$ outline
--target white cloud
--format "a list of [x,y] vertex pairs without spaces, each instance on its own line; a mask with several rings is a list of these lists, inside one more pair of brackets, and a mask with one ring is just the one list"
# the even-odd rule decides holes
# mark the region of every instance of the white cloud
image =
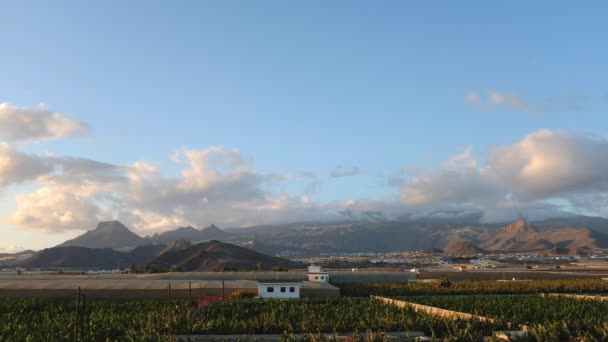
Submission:
[[330,171],[329,176],[332,178],[356,176],[362,173],[358,166],[345,167],[341,165],[339,165],[334,168],[334,169]]
[[53,166],[47,159],[18,152],[8,144],[4,143],[0,143],[0,187],[15,183],[20,183],[33,180],[42,175],[51,172],[53,168]]
[[87,133],[90,127],[87,124],[78,120],[68,117],[60,113],[50,111],[46,106],[42,105],[35,108],[25,107],[16,107],[6,102],[0,104],[0,138],[10,141],[53,139],[81,136]]
[[585,192],[606,191],[608,183],[608,139],[590,134],[565,131],[553,131],[544,129],[530,134],[521,141],[513,145],[505,147],[493,147],[489,152],[488,164],[497,182],[519,196],[527,198],[539,198]]
[[573,208],[589,210],[600,213],[601,208],[591,206],[591,203],[603,203],[597,198],[608,198],[608,139],[596,135],[567,131],[555,131],[543,129],[530,134],[520,141],[510,146],[495,146],[489,149],[486,165],[479,166],[470,149],[448,160],[440,169],[419,169],[414,171],[412,176],[401,189],[401,196],[403,203],[420,208],[447,207],[463,207],[476,208],[485,212],[494,211],[540,210],[555,211],[555,206],[546,204],[550,200],[559,199],[570,202]]
[[544,113],[550,111],[552,108],[551,104],[546,102],[542,103],[534,103],[515,93],[510,93],[494,91],[481,92],[473,91],[465,94],[465,103],[484,111],[489,111],[499,109],[511,110],[521,112],[528,114],[535,114]]
[[15,213],[6,220],[14,226],[45,232],[60,232],[66,230],[79,230],[93,227],[95,222],[102,218],[102,209],[91,200],[91,195],[90,191],[78,191],[79,189],[63,187],[41,187],[32,193],[17,195],[16,200],[17,207]]
[[30,181],[39,187],[34,191],[15,197],[16,211],[7,219],[14,227],[51,232],[90,229],[100,220],[118,219],[145,234],[186,225],[203,226],[214,223],[224,226],[239,226],[341,218],[375,220],[396,217],[410,213],[413,217],[474,216],[483,211],[485,220],[513,218],[522,213],[531,217],[559,212],[560,206],[551,201],[556,199],[567,202],[571,208],[603,213],[608,200],[608,141],[604,138],[588,134],[563,131],[538,130],[510,146],[495,146],[490,148],[485,163],[481,163],[470,148],[450,158],[438,168],[414,169],[408,172],[409,178],[400,178],[400,193],[380,201],[353,199],[345,201],[316,202],[304,191],[286,192],[288,182],[308,180],[308,176],[293,173],[271,174],[262,173],[237,150],[216,146],[200,150],[190,149],[178,151],[170,158],[183,168],[176,176],[163,175],[155,165],[145,162],[136,162],[130,165],[114,165],[88,159],[45,155],[40,156],[24,154],[5,144],[0,146],[0,181],[3,185]]

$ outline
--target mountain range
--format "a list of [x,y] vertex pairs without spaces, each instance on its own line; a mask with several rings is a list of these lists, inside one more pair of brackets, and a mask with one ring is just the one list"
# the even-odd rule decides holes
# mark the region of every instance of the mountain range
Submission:
[[[441,221],[412,221],[301,223],[277,226],[263,226],[233,229],[221,229],[214,225],[201,229],[184,227],[147,237],[140,237],[118,221],[100,222],[96,228],[55,247],[38,252],[20,265],[27,267],[91,267],[106,268],[110,266],[131,264],[140,265],[153,262],[162,267],[175,266],[190,270],[215,269],[229,267],[240,269],[250,269],[254,266],[248,259],[265,264],[283,265],[284,261],[266,259],[262,257],[279,256],[287,257],[370,252],[379,253],[420,250],[445,250],[445,255],[471,255],[489,252],[527,252],[561,254],[582,254],[601,249],[608,249],[608,219],[580,216],[530,222],[522,220],[508,224],[487,224]],[[232,255],[242,256],[245,260],[233,259]],[[211,240],[217,240],[212,245],[204,244]],[[236,253],[232,246],[240,248],[240,252]],[[260,253],[260,255],[248,254],[244,251]],[[221,253],[217,251],[218,246],[224,249]]]
[[142,237],[129,230],[125,225],[118,221],[107,221],[98,223],[95,229],[88,231],[81,235],[73,239],[64,242],[56,247],[65,247],[72,246],[94,248],[111,248],[121,250],[129,250],[135,247],[147,244],[166,244],[178,240],[185,240],[193,243],[217,239],[226,239],[232,235],[214,225],[199,230],[190,226],[186,227],[182,227],[148,237]]
[[304,265],[285,259],[266,255],[249,249],[215,240],[202,243],[183,249],[172,250],[162,254],[152,262],[153,267],[164,268],[176,267],[185,271],[218,271],[230,269],[235,270],[243,270],[270,269],[276,267],[291,267],[298,266],[303,267]]
[[129,252],[124,252],[109,248],[93,248],[70,246],[48,248],[36,253],[30,258],[16,265],[23,268],[46,268],[105,269],[105,270],[126,268],[132,265],[139,269],[149,267],[153,270],[164,270],[177,269],[187,271],[255,270],[261,268],[267,270],[277,267],[283,267],[304,266],[286,259],[265,255],[243,247],[212,240],[194,245],[184,240],[177,240],[167,245],[163,244],[151,244],[137,247]]

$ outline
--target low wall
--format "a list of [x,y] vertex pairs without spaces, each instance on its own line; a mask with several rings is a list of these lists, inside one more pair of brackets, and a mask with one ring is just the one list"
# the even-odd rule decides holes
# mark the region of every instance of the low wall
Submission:
[[586,295],[570,294],[548,293],[550,294],[541,293],[540,296],[544,297],[567,298],[583,300],[608,301],[608,296],[594,295]]
[[388,304],[396,306],[402,308],[411,308],[417,312],[421,312],[444,318],[455,320],[459,319],[466,320],[475,320],[485,322],[493,323],[497,323],[497,320],[481,316],[466,313],[443,309],[435,307],[417,304],[415,303],[383,297],[371,295],[370,298],[374,300],[378,300]]

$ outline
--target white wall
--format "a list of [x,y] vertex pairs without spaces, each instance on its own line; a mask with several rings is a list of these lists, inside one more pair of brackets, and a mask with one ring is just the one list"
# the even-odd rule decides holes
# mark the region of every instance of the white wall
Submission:
[[[300,293],[301,283],[272,283],[270,284],[258,284],[258,296],[261,298],[300,298]],[[290,288],[293,288],[293,292],[290,291]],[[271,287],[274,291],[269,291]],[[284,288],[284,292],[280,291]]]
[[314,273],[309,273],[308,275],[308,279],[309,281],[320,282],[329,282],[329,274],[327,273],[320,273],[322,274]]

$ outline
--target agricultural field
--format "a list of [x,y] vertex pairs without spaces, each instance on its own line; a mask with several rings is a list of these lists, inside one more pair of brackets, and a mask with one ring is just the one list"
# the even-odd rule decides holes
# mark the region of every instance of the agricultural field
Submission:
[[[217,302],[213,300],[198,302],[183,300],[153,299],[141,300],[85,300],[84,310],[79,310],[75,299],[0,299],[0,341],[171,341],[173,335],[250,334],[278,334],[288,336],[292,334],[353,333],[417,331],[433,337],[438,341],[478,341],[496,331],[528,329],[529,334],[516,340],[523,341],[585,341],[608,340],[608,302],[567,298],[543,297],[533,294],[539,292],[584,293],[598,293],[606,291],[606,282],[599,280],[576,280],[558,281],[548,280],[529,282],[468,282],[349,284],[341,284],[343,293],[350,297],[291,300],[267,300],[240,298]],[[454,320],[387,304],[369,298],[369,294],[379,295],[421,304],[493,318],[494,323],[471,320]]]
[[526,294],[549,293],[608,293],[608,281],[599,279],[561,279],[556,280],[512,281],[457,281],[451,282],[447,281],[439,282],[381,283],[341,283],[336,285],[340,287],[342,296],[365,297],[371,295],[385,296],[389,297],[415,295],[433,295],[496,294]]
[[541,297],[537,295],[489,295],[473,296],[468,295],[464,296],[424,296],[402,297],[394,298],[409,302],[478,315],[499,320],[503,324],[517,330],[524,326],[530,327],[530,338],[536,335],[539,340],[568,340],[573,336],[590,340],[606,340],[608,336],[608,303],[590,299],[584,300],[579,299],[548,297]]
[[337,299],[271,300],[240,299],[211,304],[199,309],[194,303],[183,300],[143,300],[116,302],[104,301],[86,302],[85,318],[81,323],[75,324],[76,301],[56,300],[18,299],[0,300],[0,341],[66,341],[71,340],[92,341],[154,341],[171,340],[174,334],[234,334],[273,333],[280,334],[301,333],[312,334],[337,332],[348,333],[374,331],[424,331],[429,335],[463,341],[476,341],[498,327],[483,323],[453,321],[417,313],[409,309],[401,309],[368,299],[358,298],[341,298]]

